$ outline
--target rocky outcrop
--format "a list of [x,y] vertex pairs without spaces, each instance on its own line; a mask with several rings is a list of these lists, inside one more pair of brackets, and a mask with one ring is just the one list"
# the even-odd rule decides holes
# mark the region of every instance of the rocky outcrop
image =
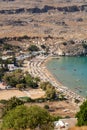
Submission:
[[83,5],[79,6],[75,5],[71,6],[57,7],[45,5],[43,8],[38,8],[38,7],[26,9],[26,8],[13,9],[9,10],[0,10],[0,14],[14,14],[27,13],[45,13],[50,11],[51,10],[57,10],[63,12],[72,12],[83,11],[87,11],[87,5]]
[[[64,56],[80,56],[87,55],[87,43],[81,43],[83,42],[79,43],[73,43],[75,42],[71,43],[69,40],[68,42],[59,44],[58,53],[59,55]],[[60,54],[60,52],[61,52],[61,53]]]

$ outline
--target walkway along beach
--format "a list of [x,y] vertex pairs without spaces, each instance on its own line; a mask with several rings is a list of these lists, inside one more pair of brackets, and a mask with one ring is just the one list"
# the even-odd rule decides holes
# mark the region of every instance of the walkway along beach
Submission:
[[54,78],[54,76],[50,73],[46,67],[46,63],[52,58],[54,57],[50,56],[44,56],[40,55],[42,56],[37,56],[28,62],[28,72],[34,77],[39,77],[42,81],[47,82],[47,81],[51,83],[56,89],[58,91],[62,92],[65,96],[66,98],[72,100],[70,101],[74,101],[76,99],[80,100],[82,103],[85,99],[85,98],[72,91],[67,87],[62,85],[61,83],[56,80],[56,78]]

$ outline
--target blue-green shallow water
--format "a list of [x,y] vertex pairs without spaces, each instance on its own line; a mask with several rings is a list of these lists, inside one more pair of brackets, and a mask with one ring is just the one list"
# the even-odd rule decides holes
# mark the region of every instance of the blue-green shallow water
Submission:
[[53,74],[55,78],[65,86],[66,86],[74,91],[79,94],[85,97],[87,96],[87,57],[59,57],[61,58],[57,59],[54,58],[47,63],[47,65],[46,65],[48,70]]

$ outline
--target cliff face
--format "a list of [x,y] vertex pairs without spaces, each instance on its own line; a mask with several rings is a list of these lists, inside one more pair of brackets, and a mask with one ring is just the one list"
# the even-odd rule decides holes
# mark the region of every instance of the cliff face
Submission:
[[71,56],[80,56],[87,55],[87,44],[85,43],[79,43],[75,42],[77,43],[70,41],[68,42],[66,42],[59,44],[58,51],[58,55]]
[[56,9],[56,11],[65,12],[72,12],[83,11],[87,11],[87,5],[83,5],[79,6],[75,5],[71,6],[67,6],[61,7],[62,6],[58,7],[45,5],[43,8],[36,7],[34,8],[20,8],[16,9],[4,10],[0,10],[0,14],[14,14],[27,13],[46,13],[53,10],[55,11]]

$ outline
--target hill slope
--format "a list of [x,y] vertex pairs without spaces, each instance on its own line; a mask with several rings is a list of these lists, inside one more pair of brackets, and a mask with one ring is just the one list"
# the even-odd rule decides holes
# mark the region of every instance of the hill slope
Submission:
[[67,39],[74,38],[86,38],[87,26],[87,17],[86,13],[87,9],[87,4],[85,0],[84,1],[82,0],[32,0],[34,1],[26,0],[1,0],[0,3],[0,37],[6,37],[21,36],[25,35],[32,36],[48,36],[49,34],[53,36],[63,37]]

